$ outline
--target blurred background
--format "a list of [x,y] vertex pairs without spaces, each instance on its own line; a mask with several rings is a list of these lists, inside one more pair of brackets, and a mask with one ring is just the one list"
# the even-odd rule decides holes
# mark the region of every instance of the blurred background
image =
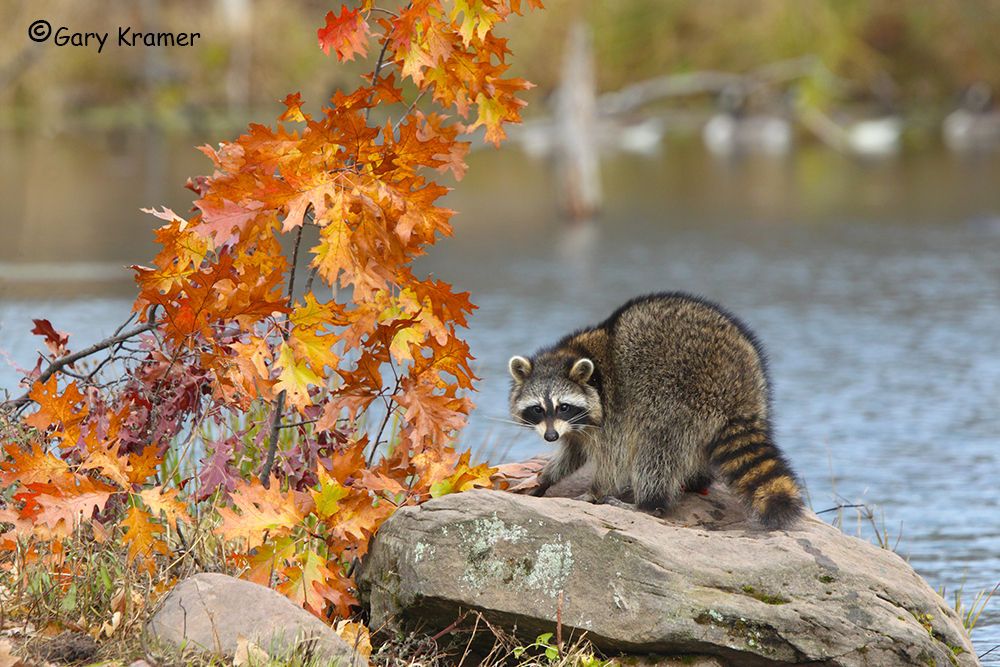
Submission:
[[[661,290],[691,291],[723,303],[758,331],[771,356],[778,438],[802,474],[817,512],[852,503],[874,505],[892,544],[933,584],[967,600],[1000,581],[1000,111],[993,101],[1000,84],[1000,6],[995,0],[871,1],[548,0],[547,9],[509,22],[514,74],[535,82],[523,124],[500,151],[476,145],[468,174],[446,203],[458,211],[455,237],[441,242],[417,267],[472,293],[479,308],[468,333],[483,381],[463,443],[495,461],[525,457],[545,449],[540,438],[494,420],[506,418],[506,359],[552,342],[574,328],[594,323],[632,295]],[[125,0],[97,3],[3,0],[0,10],[0,385],[12,394],[37,345],[29,319],[47,316],[76,348],[109,335],[128,314],[135,289],[125,265],[149,261],[157,221],[138,208],[163,205],[185,212],[193,199],[182,184],[211,166],[193,146],[232,138],[250,121],[272,123],[286,93],[300,91],[314,111],[336,88],[354,88],[371,63],[338,64],[318,50],[315,35],[330,2],[262,0]],[[27,40],[26,27],[39,17],[81,32],[144,29],[201,32],[194,48],[57,48]],[[1000,605],[994,599],[972,636],[982,653],[1000,643]],[[871,524],[851,509],[822,515],[872,538]],[[1000,648],[983,659],[1000,665]]]

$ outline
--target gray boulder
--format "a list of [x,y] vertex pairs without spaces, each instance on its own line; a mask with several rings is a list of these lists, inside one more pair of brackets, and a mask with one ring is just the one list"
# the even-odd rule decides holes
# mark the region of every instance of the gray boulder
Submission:
[[564,635],[584,633],[598,647],[615,653],[715,656],[726,665],[975,665],[979,663],[958,617],[912,568],[896,554],[844,534],[809,513],[793,531],[765,532],[752,525],[727,491],[714,486],[708,496],[689,494],[664,518],[622,508],[589,504],[566,498],[537,498],[504,492],[478,490],[444,497],[397,511],[379,530],[358,578],[363,600],[371,610],[371,627],[393,624],[439,630],[455,621],[461,610],[479,610],[492,622],[516,628],[526,637],[552,630],[560,610]]
[[360,667],[367,664],[329,626],[276,591],[253,583],[217,573],[201,573],[188,578],[177,584],[165,598],[147,625],[147,631],[154,640],[180,647],[231,656],[236,653],[240,637],[272,655],[310,655],[324,659],[339,667]]

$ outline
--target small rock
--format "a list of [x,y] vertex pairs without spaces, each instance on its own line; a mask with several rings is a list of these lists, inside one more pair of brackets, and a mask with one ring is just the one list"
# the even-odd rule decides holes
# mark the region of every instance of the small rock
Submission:
[[152,667],[146,660],[140,659],[134,661],[130,663],[128,667]]
[[178,583],[165,598],[147,626],[147,630],[154,639],[174,645],[230,656],[235,655],[242,639],[275,655],[287,655],[298,648],[298,655],[320,656],[341,667],[361,667],[366,664],[330,627],[274,590],[246,581],[215,573],[200,573]]
[[708,496],[688,494],[663,517],[606,505],[594,505],[565,498],[538,498],[481,489],[434,499],[420,506],[400,508],[378,531],[358,577],[363,602],[369,606],[371,627],[420,625],[430,634],[451,624],[462,610],[478,610],[503,629],[517,628],[523,639],[554,630],[559,614],[565,636],[582,636],[607,653],[716,656],[725,665],[821,664],[831,667],[926,664],[973,666],[979,661],[956,613],[896,554],[845,534],[809,513],[792,530],[767,532],[747,520],[739,503],[724,488],[713,487]]

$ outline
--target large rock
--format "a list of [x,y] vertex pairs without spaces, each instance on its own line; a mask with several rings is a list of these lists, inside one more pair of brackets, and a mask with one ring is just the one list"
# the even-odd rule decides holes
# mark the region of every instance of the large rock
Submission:
[[297,650],[299,656],[305,653],[322,658],[339,667],[360,667],[366,664],[330,627],[274,590],[222,574],[202,573],[188,578],[177,584],[165,598],[147,626],[148,633],[156,640],[187,648],[231,656],[235,654],[241,637],[271,655],[287,655]]
[[809,513],[793,531],[764,532],[747,522],[741,509],[726,491],[714,486],[707,498],[689,493],[664,519],[618,507],[593,505],[565,498],[537,498],[496,491],[472,491],[401,509],[379,529],[359,578],[363,598],[370,607],[372,628],[393,623],[439,629],[450,625],[463,609],[472,609],[529,637],[553,629],[560,603],[563,634],[584,632],[595,645],[611,652],[712,655],[731,665],[813,664],[835,666],[939,665],[977,665],[975,652],[955,613],[898,555],[842,533]]

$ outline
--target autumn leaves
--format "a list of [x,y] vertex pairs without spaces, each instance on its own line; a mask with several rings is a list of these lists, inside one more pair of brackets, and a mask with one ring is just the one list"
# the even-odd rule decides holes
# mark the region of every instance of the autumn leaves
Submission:
[[[135,566],[148,569],[183,545],[184,525],[209,526],[215,538],[235,548],[230,557],[251,579],[277,588],[319,616],[347,615],[356,602],[349,573],[380,524],[398,507],[470,488],[494,485],[493,470],[451,447],[472,406],[466,395],[475,380],[468,347],[459,335],[474,307],[466,293],[455,293],[445,281],[415,275],[410,264],[441,236],[452,234],[451,211],[439,204],[448,189],[432,180],[437,171],[462,177],[469,143],[459,138],[483,125],[487,142],[504,138],[503,123],[518,120],[526,81],[506,78],[508,48],[492,29],[520,10],[520,0],[415,0],[396,12],[367,1],[329,14],[318,34],[321,47],[342,60],[378,54],[372,74],[355,91],[335,93],[327,106],[310,115],[299,94],[288,95],[276,127],[254,124],[235,141],[200,148],[213,164],[213,175],[188,181],[197,198],[188,217],[166,209],[149,211],[165,223],[155,232],[160,249],[151,266],[133,266],[139,290],[134,312],[152,329],[140,338],[105,346],[123,375],[108,379],[99,364],[92,373],[60,372],[33,386],[28,397],[38,409],[24,417],[7,445],[1,480],[10,501],[0,512],[3,546],[56,544],[87,523],[96,537],[122,539]],[[67,339],[50,327],[38,327],[56,358],[66,353]],[[193,471],[178,462],[194,456],[202,461]],[[384,122],[369,122],[374,107]]]

